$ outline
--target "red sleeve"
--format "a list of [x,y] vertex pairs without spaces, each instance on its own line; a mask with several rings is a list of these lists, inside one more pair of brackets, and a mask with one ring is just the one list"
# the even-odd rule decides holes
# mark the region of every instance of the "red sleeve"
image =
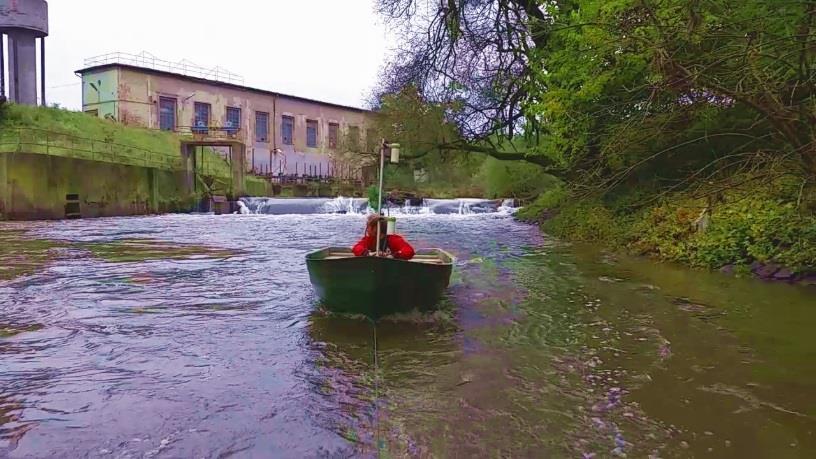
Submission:
[[398,259],[409,260],[413,258],[415,254],[415,252],[413,248],[405,239],[398,235],[390,235],[388,241],[389,247],[393,256]]
[[352,250],[355,256],[364,256],[368,254],[369,238],[365,235],[358,243],[353,246]]

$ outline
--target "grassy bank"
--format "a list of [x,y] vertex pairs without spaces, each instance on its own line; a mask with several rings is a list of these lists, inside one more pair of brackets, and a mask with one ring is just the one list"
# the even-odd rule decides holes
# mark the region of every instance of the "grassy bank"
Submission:
[[[128,126],[82,113],[55,108],[35,107],[7,104],[0,107],[0,152],[10,152],[19,151],[100,161],[175,170],[182,168],[180,152],[181,148],[181,137],[171,132]],[[200,174],[215,178],[219,183],[231,183],[232,175],[230,165],[217,150],[205,147],[196,151],[196,159]],[[265,180],[254,176],[247,176],[247,193],[257,195],[269,195],[270,187]]]
[[[21,142],[27,152],[105,161],[160,168],[180,168],[180,138],[171,132],[127,126],[112,121],[90,116],[83,113],[54,108],[37,107],[9,104],[0,109],[0,151],[14,151]],[[212,149],[205,149],[203,155],[199,155],[200,167],[209,175],[226,178],[231,177],[229,165]]]
[[682,192],[662,194],[657,189],[634,187],[602,197],[581,197],[558,186],[544,193],[519,213],[519,218],[540,223],[545,232],[566,240],[594,242],[633,253],[702,268],[747,274],[753,271],[757,275],[784,280],[816,273],[816,191],[801,180],[790,178],[762,182],[751,177],[733,177],[729,188],[722,191],[699,185]]

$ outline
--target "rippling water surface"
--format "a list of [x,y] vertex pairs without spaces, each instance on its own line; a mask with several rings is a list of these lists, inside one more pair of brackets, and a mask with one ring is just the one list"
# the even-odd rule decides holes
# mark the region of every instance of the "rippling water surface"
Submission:
[[303,255],[325,245],[350,245],[362,233],[363,215],[190,215],[4,224],[0,232],[0,457],[310,457],[387,456],[647,457],[813,457],[816,453],[816,293],[811,289],[729,278],[605,254],[594,248],[572,247],[556,242],[501,212],[475,215],[408,215],[400,218],[400,229],[415,245],[444,247],[459,257],[453,283],[440,313],[389,318],[374,326],[364,319],[323,315],[308,281]]

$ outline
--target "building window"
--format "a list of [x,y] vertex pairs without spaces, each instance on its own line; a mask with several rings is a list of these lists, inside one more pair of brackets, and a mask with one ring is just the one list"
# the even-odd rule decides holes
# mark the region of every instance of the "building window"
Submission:
[[281,132],[282,140],[283,144],[289,145],[293,145],[294,119],[293,117],[284,115],[282,118],[282,125]]
[[193,132],[199,134],[207,134],[210,123],[211,106],[208,103],[194,102],[194,111]]
[[241,112],[240,108],[231,107],[227,107],[226,112],[226,124],[225,126],[228,133],[232,135],[236,134],[240,128],[241,124]]
[[328,143],[330,149],[336,149],[337,147],[338,139],[339,125],[336,123],[329,123],[328,128]]
[[255,129],[255,138],[256,142],[266,143],[269,142],[269,138],[268,134],[269,128],[269,114],[265,112],[256,112]]
[[176,98],[160,97],[159,100],[159,125],[161,130],[172,131],[176,129]]
[[307,147],[311,147],[313,148],[317,147],[318,131],[318,122],[315,120],[307,120],[306,127]]
[[349,126],[348,129],[348,147],[347,147],[349,151],[358,151],[360,144],[360,130],[358,126]]

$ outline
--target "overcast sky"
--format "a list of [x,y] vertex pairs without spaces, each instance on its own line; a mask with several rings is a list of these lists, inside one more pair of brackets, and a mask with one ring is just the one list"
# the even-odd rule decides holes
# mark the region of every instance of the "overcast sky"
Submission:
[[244,77],[247,85],[270,90],[354,106],[363,106],[366,97],[376,81],[380,67],[393,45],[380,18],[375,12],[372,0],[49,0],[50,34],[47,40],[47,100],[72,109],[81,109],[81,87],[74,71],[82,68],[85,58],[117,51],[135,53],[147,51],[160,58],[172,61],[188,60],[205,67],[221,66]]

